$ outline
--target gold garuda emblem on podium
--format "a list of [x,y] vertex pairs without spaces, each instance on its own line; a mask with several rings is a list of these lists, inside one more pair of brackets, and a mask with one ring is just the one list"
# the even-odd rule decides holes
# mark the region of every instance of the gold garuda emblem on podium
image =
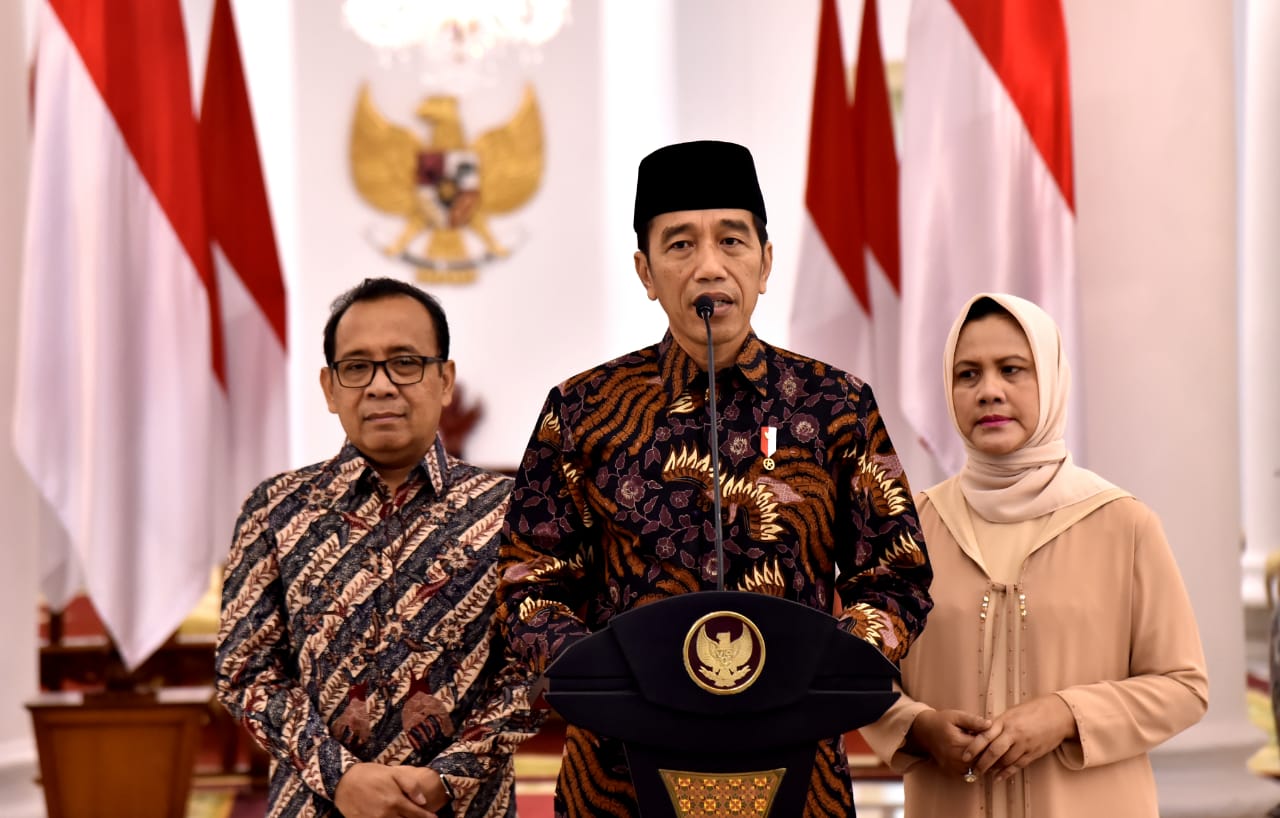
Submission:
[[488,217],[512,212],[529,202],[541,183],[544,161],[542,122],[532,87],[526,87],[521,103],[509,122],[467,142],[455,96],[427,96],[415,112],[430,127],[430,138],[424,141],[408,128],[390,123],[378,110],[366,85],[359,93],[350,136],[350,164],[354,183],[361,197],[375,209],[403,220],[397,236],[389,241],[374,240],[384,252],[416,267],[421,282],[471,283],[481,265],[510,255],[512,249],[498,240],[491,231]]
[[765,645],[758,627],[745,616],[731,611],[718,611],[703,616],[689,629],[684,641],[683,658],[685,669],[696,685],[709,692],[721,695],[730,695],[742,692],[755,682],[764,666],[765,656]]

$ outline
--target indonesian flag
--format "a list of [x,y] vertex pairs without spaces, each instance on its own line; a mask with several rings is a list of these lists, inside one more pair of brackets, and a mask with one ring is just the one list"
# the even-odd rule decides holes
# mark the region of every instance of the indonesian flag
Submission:
[[876,0],[864,2],[852,103],[849,98],[836,1],[823,0],[819,27],[802,250],[791,324],[791,345],[798,351],[820,358],[871,383],[893,441],[909,477],[934,473],[931,461],[914,436],[898,405],[899,359],[900,262],[898,212],[898,170],[888,92],[879,39]]
[[[14,428],[17,454],[64,527],[70,552],[44,550],[46,568],[74,559],[90,597],[128,667],[136,666],[168,637],[206,589],[213,558],[211,442],[215,435],[214,406],[224,393],[217,292],[207,243],[185,37],[177,1],[48,0],[40,8],[34,95],[34,118]],[[65,588],[44,589],[55,609],[66,603]]]
[[217,449],[222,490],[216,521],[217,542],[224,557],[240,504],[258,482],[288,466],[286,297],[230,0],[216,0],[201,105],[199,136],[207,216],[223,322],[226,357],[226,445]]
[[[1077,372],[1074,231],[1074,203],[1067,39],[1059,0],[913,0],[909,25],[903,120],[902,209],[903,264],[902,291],[902,397],[909,419],[949,474],[964,464],[964,448],[950,419],[942,390],[941,364],[946,336],[963,303],[979,291],[1009,292],[1037,302],[1059,322],[1069,358]],[[1069,441],[1079,450],[1082,394],[1076,377],[1071,401]]]
[[[265,374],[283,354],[283,294],[260,180],[245,161],[256,152],[250,127],[228,9],[221,4],[210,54],[205,131],[206,169],[223,177],[210,193],[210,221],[206,220],[200,147],[180,5],[176,0],[46,0],[39,9],[32,149],[14,424],[16,452],[61,524],[42,544],[42,589],[52,609],[62,609],[82,584],[128,667],[136,667],[169,636],[208,588],[212,568],[226,555],[231,461],[243,462],[237,446],[283,444],[283,433],[253,443],[231,437],[232,420],[260,411],[256,421],[270,430],[284,369]],[[257,341],[254,319],[271,327],[272,346],[260,346],[249,364],[244,347]],[[209,224],[222,256],[235,270],[218,275],[211,260]],[[239,213],[227,212],[225,186],[234,177]],[[222,304],[232,321],[225,350]],[[265,379],[249,390],[240,388],[257,372]],[[261,408],[240,408],[246,396]]]

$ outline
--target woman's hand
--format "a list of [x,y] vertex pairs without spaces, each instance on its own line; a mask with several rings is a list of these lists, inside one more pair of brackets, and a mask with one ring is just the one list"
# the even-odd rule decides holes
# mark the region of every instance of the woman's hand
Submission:
[[988,729],[973,738],[963,752],[963,763],[979,773],[992,775],[995,781],[1006,780],[1038,759],[1057,748],[1064,741],[1077,735],[1077,728],[1073,714],[1064,700],[1055,694],[1048,694],[1017,705],[997,717]]
[[992,727],[992,722],[980,716],[959,710],[925,710],[918,715],[908,732],[908,741],[926,752],[944,770],[963,776],[972,764],[962,754],[970,747],[976,735]]

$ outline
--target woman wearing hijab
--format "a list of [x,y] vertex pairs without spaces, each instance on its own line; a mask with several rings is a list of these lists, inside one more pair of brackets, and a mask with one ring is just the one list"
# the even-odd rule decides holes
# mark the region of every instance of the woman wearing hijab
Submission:
[[1208,706],[1205,664],[1193,610],[1156,514],[1128,493],[1073,463],[1064,441],[1069,375],[1058,329],[1048,314],[1029,301],[1005,294],[981,294],[966,304],[949,335],[944,357],[946,394],[954,423],[965,441],[968,459],[960,473],[923,492],[916,502],[935,574],[931,590],[935,606],[921,635],[902,664],[902,697],[879,721],[861,731],[876,752],[905,777],[907,814],[915,818],[982,816],[986,818],[1076,818],[1089,815],[1157,818],[1157,796],[1147,751],[1199,720]]

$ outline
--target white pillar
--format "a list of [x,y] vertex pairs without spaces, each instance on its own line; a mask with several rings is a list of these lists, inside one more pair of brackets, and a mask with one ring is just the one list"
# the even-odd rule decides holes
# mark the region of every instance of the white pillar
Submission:
[[676,116],[681,80],[678,74],[675,32],[677,10],[673,0],[655,0],[643,3],[601,3],[599,9],[601,79],[599,83],[602,144],[602,166],[599,188],[604,213],[602,255],[595,263],[604,279],[602,290],[608,315],[604,327],[612,356],[650,344],[661,338],[667,323],[658,306],[646,304],[643,288],[633,271],[631,258],[637,246],[632,224],[637,164],[647,153],[678,138]]
[[1247,774],[1243,763],[1266,739],[1246,718],[1243,610],[1241,595],[1238,339],[1239,309],[1236,281],[1236,159],[1232,4],[1141,0],[1107,3],[1067,0],[1065,7],[1071,53],[1084,354],[1089,381],[1086,410],[1091,437],[1087,460],[1094,468],[1150,505],[1161,516],[1195,608],[1209,666],[1211,704],[1203,721],[1153,753],[1164,816],[1257,817],[1280,799],[1280,787]]
[[1263,604],[1263,571],[1267,555],[1280,550],[1280,377],[1276,376],[1280,360],[1280,278],[1276,274],[1280,256],[1280,156],[1276,150],[1280,142],[1280,5],[1270,0],[1239,0],[1241,55],[1239,120],[1241,159],[1239,163],[1241,339],[1241,438],[1244,528],[1246,547],[1244,562],[1246,603]]
[[4,656],[0,664],[0,802],[17,809],[27,803],[33,810],[40,802],[30,783],[35,768],[35,753],[29,717],[23,705],[37,689],[37,559],[34,545],[36,493],[16,458],[11,437],[14,370],[26,187],[28,163],[27,49],[28,3],[0,3],[0,269],[8,271],[0,277],[0,348],[6,351],[0,355],[0,494],[6,531],[0,550],[4,555],[4,570],[0,572],[0,619],[6,631]]

